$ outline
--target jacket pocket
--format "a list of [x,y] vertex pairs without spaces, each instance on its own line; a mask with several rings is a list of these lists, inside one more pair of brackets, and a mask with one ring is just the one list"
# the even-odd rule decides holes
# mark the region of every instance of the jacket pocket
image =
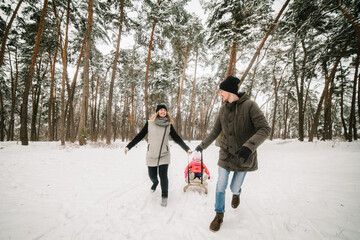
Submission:
[[236,156],[236,161],[234,161],[235,166],[239,167],[240,168],[251,168],[254,164],[255,159],[254,154],[251,154],[245,162],[245,159],[243,158],[238,159]]
[[148,152],[149,150],[150,144],[148,144],[147,149]]
[[221,148],[219,154],[219,160],[225,161],[229,161],[228,160],[230,154],[227,150],[226,148]]

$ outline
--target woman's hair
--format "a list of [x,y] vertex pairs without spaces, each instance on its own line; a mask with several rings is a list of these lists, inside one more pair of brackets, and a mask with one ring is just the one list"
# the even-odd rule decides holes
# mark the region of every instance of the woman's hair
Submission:
[[[157,112],[150,117],[150,121],[154,121],[159,115],[159,111]],[[171,124],[173,124],[173,120],[168,113],[168,111],[166,115],[167,116],[165,116]]]

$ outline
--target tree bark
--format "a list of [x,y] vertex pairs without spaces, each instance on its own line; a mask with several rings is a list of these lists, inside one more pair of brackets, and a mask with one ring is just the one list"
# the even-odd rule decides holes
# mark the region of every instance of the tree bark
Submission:
[[282,139],[287,139],[288,137],[288,121],[290,113],[289,101],[290,97],[290,91],[284,93],[284,98],[283,111],[284,127],[283,132]]
[[[268,44],[268,45],[264,51],[264,53],[261,58],[260,60],[260,53],[257,59],[257,61],[255,65],[253,70],[253,74],[251,79],[250,81],[250,85],[247,92],[248,92],[249,98],[253,97],[252,96],[252,93],[254,85],[255,79],[257,72],[258,67],[260,64],[264,59],[267,53],[267,51],[270,46],[270,44]],[[254,100],[255,102],[256,97],[256,95]]]
[[360,54],[360,49],[358,49],[357,54],[357,56],[355,62],[355,68],[354,79],[352,96],[351,105],[351,109],[349,123],[349,129],[348,140],[350,143],[353,139],[353,135],[355,140],[357,139],[356,124],[356,118],[355,114],[356,110],[355,104],[356,106],[356,94],[357,82],[358,70]]
[[91,108],[91,139],[93,142],[97,142],[97,125],[99,125],[99,123],[97,120],[97,109],[98,91],[100,82],[100,78],[98,75],[96,82],[95,90],[91,90],[93,91],[93,94]]
[[67,58],[68,36],[69,19],[70,15],[70,0],[68,0],[67,9],[66,22],[65,37],[64,46],[63,44],[60,25],[57,14],[56,8],[55,1],[53,1],[53,9],[56,20],[57,30],[58,30],[58,34],[60,45],[61,54],[63,70],[62,74],[62,78],[61,99],[61,118],[60,137],[61,145],[65,145],[65,135],[66,129],[65,124],[66,120],[65,105],[65,83],[67,80]]
[[18,80],[19,71],[18,66],[17,49],[15,49],[15,77],[13,77],[13,72],[12,68],[10,52],[9,53],[10,70],[11,82],[11,104],[10,119],[8,131],[8,136],[7,140],[9,141],[13,141],[14,139],[15,118],[15,114],[16,100],[17,100],[16,95],[17,90]]
[[240,85],[239,83],[240,87],[243,81],[244,81],[256,59],[260,53],[261,50],[267,39],[272,31],[275,27],[283,12],[286,8],[290,1],[291,0],[287,0],[282,7],[280,11],[274,21],[271,25],[268,31],[257,49],[254,55],[247,68],[243,74],[240,80]]
[[[360,48],[360,24],[358,20],[346,7],[342,2],[342,0],[338,0],[338,4],[340,9],[342,13],[346,19],[352,26],[356,35],[357,41],[358,54],[359,54]],[[360,116],[360,73],[358,76],[357,74],[358,88],[358,115]],[[359,63],[354,67],[357,67],[358,69]],[[359,125],[360,123],[360,118],[359,119]]]
[[335,76],[336,71],[341,59],[345,53],[346,50],[352,38],[352,36],[350,36],[350,37],[347,41],[343,47],[341,52],[337,58],[334,64],[331,72],[329,77],[327,79],[325,76],[325,85],[321,96],[318,104],[316,112],[314,117],[314,121],[310,132],[309,138],[309,142],[312,142],[313,140],[314,135],[317,133],[317,129],[319,121],[321,109],[321,107],[323,103],[325,95],[325,93],[328,89],[330,82]]
[[305,113],[305,109],[306,107],[304,103],[305,102],[304,97],[304,86],[306,70],[306,63],[308,54],[305,45],[305,43],[304,36],[301,40],[301,44],[304,54],[304,55],[301,68],[302,69],[300,79],[300,84],[298,78],[297,70],[296,66],[297,66],[295,54],[296,50],[296,46],[295,46],[293,58],[294,69],[294,73],[296,85],[296,89],[298,101],[298,106],[299,112],[298,110],[299,126],[299,141],[303,141],[304,139],[304,133]]
[[196,86],[197,68],[198,60],[198,49],[196,49],[195,66],[194,74],[193,87],[191,97],[191,102],[190,100],[191,105],[190,106],[189,123],[189,128],[188,126],[189,131],[188,136],[188,140],[193,139],[193,138],[194,120],[192,120],[196,118],[193,116],[194,110],[195,94]]
[[41,140],[40,139],[41,125],[42,127],[41,120],[42,115],[43,101],[43,97],[41,94],[40,97],[39,111],[38,111],[39,113],[39,117],[37,123],[38,121],[37,134],[37,141]]
[[151,56],[152,46],[154,35],[155,28],[157,21],[157,19],[154,19],[150,40],[148,54],[146,71],[145,80],[145,89],[144,93],[145,101],[145,115],[146,119],[149,119],[148,99],[148,84],[149,74],[150,62]]
[[54,102],[54,98],[55,78],[55,68],[57,56],[57,49],[55,49],[54,58],[52,61],[51,57],[51,53],[49,53],[50,69],[51,74],[50,93],[49,101],[48,105],[48,123],[49,141],[54,141],[54,132],[53,121],[52,117],[54,113],[53,114]]
[[127,135],[126,132],[127,132],[126,129],[126,125],[127,111],[126,111],[128,103],[128,97],[126,96],[124,96],[124,100],[120,102],[124,102],[123,111],[122,119],[121,120],[121,124],[122,130],[121,135],[122,141],[125,141]]
[[1,88],[2,90],[1,81],[0,83],[0,141],[4,141],[5,137],[5,122],[4,109],[3,98]]
[[332,78],[328,89],[325,93],[324,106],[324,123],[323,140],[328,140],[332,139],[332,120],[331,115],[332,103],[332,97],[334,86],[334,78]]
[[276,66],[276,62],[273,68],[273,72],[274,90],[274,96],[275,96],[273,113],[272,126],[270,136],[270,140],[273,140],[275,130],[277,110],[278,100],[278,93],[280,86],[281,83],[283,78],[283,75],[287,67],[287,65],[285,65],[285,66],[280,77],[279,81],[277,81],[275,72]]
[[237,47],[237,43],[234,41],[232,45],[231,50],[229,62],[226,74],[226,77],[231,76],[229,75],[235,76],[236,72],[236,57]]
[[76,86],[77,78],[83,54],[85,45],[86,35],[83,40],[81,49],[79,54],[79,58],[78,58],[76,70],[72,81],[71,86],[67,82],[68,100],[69,112],[70,126],[70,130],[69,134],[70,138],[70,142],[74,143],[76,139],[77,132],[75,124],[75,109],[73,101],[74,101],[75,88]]
[[187,43],[186,51],[184,54],[184,63],[182,75],[181,82],[179,87],[177,103],[177,110],[176,121],[176,125],[177,131],[180,136],[182,136],[182,132],[181,115],[181,105],[182,93],[185,79],[187,63],[189,53],[190,45],[191,44]]
[[[103,96],[104,86],[106,81],[107,75],[110,69],[110,65],[107,69],[106,73],[102,81],[100,89],[98,105],[97,110],[97,118],[98,126],[96,130],[96,142],[99,136],[100,122],[100,113],[101,105],[103,101]],[[101,132],[101,139],[103,138],[103,134]]]
[[93,0],[89,0],[88,7],[88,20],[86,33],[84,61],[84,66],[83,70],[84,76],[84,81],[82,98],[81,107],[81,113],[79,127],[78,135],[79,145],[86,145],[87,141],[87,126],[86,121],[87,123],[87,113],[89,93],[89,61],[91,49],[91,34],[92,30],[93,12]]
[[47,65],[46,67],[43,74],[41,76],[41,60],[38,65],[37,74],[37,84],[35,85],[33,85],[33,99],[32,110],[33,110],[31,122],[31,133],[30,137],[31,141],[37,141],[38,139],[37,131],[36,126],[37,117],[38,113],[39,105],[41,93],[41,87],[42,83],[46,76],[47,72]]
[[342,2],[342,0],[338,0],[338,5],[342,13],[346,19],[352,26],[356,35],[357,40],[358,44],[359,47],[360,45],[360,25],[359,21],[346,7]]
[[109,93],[108,105],[107,114],[107,121],[106,128],[107,132],[106,137],[106,143],[109,145],[111,142],[111,116],[112,108],[113,90],[116,73],[119,54],[120,48],[120,43],[122,31],[122,27],[124,15],[123,6],[124,8],[124,0],[121,0],[120,13],[120,20],[118,36],[117,40],[117,44],[114,62],[111,79]]
[[344,93],[344,86],[343,75],[342,73],[341,82],[341,90],[340,95],[341,93],[340,106],[340,110],[341,120],[344,131],[344,135],[345,139],[348,139],[347,127],[344,115],[344,103],[343,99]]
[[17,5],[8,24],[6,27],[3,37],[1,45],[0,56],[0,67],[2,67],[4,61],[5,49],[8,36],[9,33],[13,22],[21,5],[23,1],[24,0],[20,0]]
[[28,108],[28,98],[31,84],[34,72],[34,69],[38,52],[40,44],[41,37],[45,21],[46,12],[48,3],[48,0],[44,0],[44,3],[39,26],[37,34],[36,41],[31,61],[29,72],[26,78],[25,79],[25,86],[23,96],[23,101],[21,107],[20,122],[21,120],[20,136],[20,140],[21,138],[22,145],[28,145],[28,128],[27,124],[28,120],[28,112],[27,114]]

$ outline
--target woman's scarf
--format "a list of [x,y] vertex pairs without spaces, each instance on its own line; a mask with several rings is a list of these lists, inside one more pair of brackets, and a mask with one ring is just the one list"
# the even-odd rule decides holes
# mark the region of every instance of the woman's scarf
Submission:
[[163,117],[157,117],[155,120],[155,124],[159,126],[165,127],[169,125],[170,123],[168,119],[169,118]]

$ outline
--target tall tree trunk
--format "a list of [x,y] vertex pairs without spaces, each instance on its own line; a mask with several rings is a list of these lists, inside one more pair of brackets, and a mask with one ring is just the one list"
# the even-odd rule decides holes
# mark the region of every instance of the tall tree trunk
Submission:
[[109,93],[108,105],[106,131],[107,129],[106,139],[106,143],[109,145],[111,142],[111,117],[112,107],[113,91],[115,76],[116,76],[117,66],[120,48],[120,43],[122,31],[122,27],[124,14],[123,8],[124,6],[124,0],[121,0],[120,13],[120,20],[118,36],[117,40],[117,44],[114,62],[111,79]]
[[242,84],[255,61],[258,56],[259,55],[262,48],[270,34],[275,27],[283,12],[286,8],[290,1],[291,0],[286,0],[280,11],[274,21],[271,25],[268,31],[257,49],[254,55],[247,68],[243,74],[240,80],[240,85]]
[[[358,84],[358,100],[357,98],[358,102],[358,110],[359,122],[359,126],[360,124],[360,74],[358,70],[358,72],[357,78]],[[360,53],[360,48],[358,48],[358,56]],[[359,62],[356,67],[358,69],[359,69]]]
[[186,49],[186,52],[182,55],[184,55],[184,64],[181,81],[179,88],[178,94],[177,105],[177,106],[176,125],[178,134],[181,136],[182,134],[181,114],[181,105],[182,93],[185,79],[186,73],[187,62],[189,53],[190,45],[188,42]]
[[[358,72],[360,53],[360,49],[358,49],[357,54],[357,56],[355,62],[355,68],[354,79],[352,97],[351,104],[351,108],[349,124],[349,128],[348,141],[350,141],[351,143],[353,136],[357,139],[356,124],[355,114],[356,110],[354,109],[356,109],[355,104],[356,106],[356,96],[357,82]],[[353,134],[354,131],[354,136]]]
[[[305,108],[304,99],[304,87],[305,75],[306,67],[305,69],[308,54],[305,45],[304,39],[305,37],[304,36],[301,40],[301,44],[303,51],[304,55],[302,63],[301,68],[302,69],[300,77],[300,82],[299,80],[298,71],[298,67],[297,69],[298,64],[296,61],[296,56],[297,44],[296,40],[294,44],[293,59],[293,73],[295,81],[296,90],[298,103],[298,110],[299,108],[298,115],[299,120],[298,129],[299,141],[303,141],[304,139]],[[297,38],[297,36],[295,33],[295,38]]]
[[115,110],[114,113],[113,129],[113,140],[115,143],[117,136],[117,124],[118,126],[117,121],[117,107],[115,103],[114,110]]
[[[110,65],[107,69],[107,71],[104,78],[103,77],[102,83],[100,89],[99,99],[98,103],[97,112],[97,118],[98,126],[96,130],[96,142],[99,136],[99,131],[101,123],[100,120],[100,115],[101,105],[103,101],[103,94],[104,86],[106,81],[107,75],[110,69]],[[100,135],[101,139],[103,138],[103,134],[101,132]],[[103,129],[102,127],[101,129]]]
[[50,92],[48,112],[48,125],[49,137],[49,141],[54,141],[54,134],[53,121],[52,116],[54,115],[53,110],[54,106],[54,102],[55,74],[55,68],[57,57],[57,53],[58,51],[56,47],[53,61],[51,58],[51,53],[49,52],[50,67],[51,77]]
[[81,113],[79,127],[78,136],[79,144],[84,146],[87,142],[86,143],[87,131],[87,113],[89,93],[89,62],[91,47],[91,34],[92,30],[93,12],[93,1],[95,0],[89,0],[88,7],[88,20],[86,34],[85,48],[84,61],[84,66],[83,71],[84,75],[83,92],[81,106]]
[[4,109],[3,98],[1,88],[2,90],[1,81],[0,83],[0,141],[4,141],[5,137],[5,122]]
[[342,2],[342,0],[338,0],[338,5],[342,13],[346,19],[352,26],[356,35],[357,40],[358,44],[358,48],[360,45],[360,25],[359,21],[346,7]]
[[[285,65],[285,66],[280,77],[279,81],[277,81],[275,70],[276,68],[276,62],[273,68],[273,72],[274,90],[274,96],[275,96],[273,113],[272,126],[270,136],[270,140],[273,140],[275,130],[277,110],[278,100],[278,93],[283,77],[283,75],[287,67],[287,65]],[[280,126],[282,125],[279,122]],[[279,129],[281,129],[280,127]]]
[[325,93],[328,89],[330,82],[335,76],[336,71],[342,57],[343,57],[346,50],[352,38],[352,36],[351,35],[343,47],[341,52],[334,63],[332,70],[329,77],[327,79],[325,76],[325,85],[321,96],[318,104],[316,112],[314,117],[314,121],[311,129],[309,138],[309,142],[312,142],[313,140],[314,135],[317,134],[317,129],[319,122],[320,117],[321,107],[323,103],[325,95]]
[[134,116],[134,110],[135,112],[134,105],[134,84],[132,81],[131,86],[131,105],[130,122],[130,133],[129,138],[132,139],[135,137],[135,133]]
[[126,117],[127,113],[126,115],[127,112],[128,98],[127,96],[124,96],[124,100],[121,102],[124,102],[123,111],[122,119],[121,122],[121,126],[122,128],[121,133],[122,141],[125,141],[126,137],[126,121],[127,115]]
[[[360,46],[360,24],[358,20],[346,7],[342,2],[344,2],[342,0],[338,0],[338,4],[340,9],[342,13],[346,19],[352,26],[356,35],[357,41],[358,54],[359,56]],[[360,116],[360,75],[359,73],[356,77],[358,82],[358,115]],[[359,63],[358,61],[355,67],[357,68],[359,67]],[[360,123],[360,117],[359,118],[359,125]],[[350,126],[349,126],[350,128],[352,127]],[[350,134],[350,129],[349,132]]]
[[16,96],[18,81],[18,72],[19,74],[18,66],[17,49],[15,49],[15,77],[13,77],[11,59],[10,52],[9,55],[10,66],[11,84],[11,93],[12,91],[11,103],[10,120],[8,132],[8,141],[13,141],[14,139],[15,118],[15,110],[17,97]]
[[340,110],[341,120],[344,131],[344,135],[345,139],[348,139],[347,127],[344,115],[344,102],[343,98],[344,94],[344,87],[343,74],[340,75],[342,75],[341,80],[341,90],[340,95],[341,93],[340,106]]
[[278,104],[278,95],[276,92],[275,95],[274,106],[273,113],[272,124],[271,131],[269,139],[272,141],[274,136],[276,121],[277,106]]
[[48,3],[48,0],[44,0],[44,3],[39,26],[37,34],[36,41],[33,54],[32,57],[29,72],[26,78],[25,79],[25,86],[23,96],[23,101],[21,107],[20,122],[21,120],[20,136],[20,140],[21,138],[22,145],[28,145],[28,128],[27,123],[28,119],[28,98],[31,84],[34,72],[34,69],[38,52],[40,44],[41,37],[45,21],[46,12]]
[[46,76],[47,72],[47,65],[46,68],[41,76],[41,60],[38,65],[39,65],[37,69],[37,84],[35,85],[33,85],[33,102],[32,106],[33,112],[31,122],[31,133],[30,137],[31,141],[37,141],[38,138],[37,133],[36,124],[39,106],[41,91],[41,87],[42,83]]
[[196,118],[193,116],[194,110],[195,94],[196,86],[197,68],[198,61],[198,57],[199,53],[198,54],[198,49],[196,49],[195,66],[194,76],[192,93],[191,95],[191,99],[190,103],[191,103],[190,107],[189,122],[189,128],[188,126],[189,131],[188,136],[188,140],[194,139],[193,138],[194,120],[192,120]]
[[332,120],[331,115],[332,103],[332,97],[334,86],[334,78],[332,78],[328,89],[325,94],[324,105],[324,125],[323,138],[324,140],[328,140],[332,139]]
[[258,68],[260,64],[264,59],[271,44],[268,44],[260,60],[260,53],[257,59],[257,61],[254,67],[252,77],[250,81],[250,85],[248,89],[248,95],[250,99],[252,97],[252,93],[256,77],[257,71]]
[[58,118],[57,115],[58,111],[57,106],[58,106],[56,98],[57,98],[57,94],[55,89],[54,94],[54,98],[52,108],[52,128],[53,136],[53,140],[55,141],[59,140],[57,138],[57,122]]
[[16,16],[21,4],[22,4],[23,0],[20,0],[17,5],[8,24],[7,25],[3,36],[1,44],[0,57],[0,67],[2,67],[4,61],[5,49],[8,36],[9,33],[13,22]]
[[70,0],[68,0],[67,9],[66,21],[65,38],[64,43],[63,45],[60,23],[59,24],[56,8],[55,1],[53,1],[53,9],[56,19],[56,23],[58,31],[58,35],[60,44],[62,63],[63,68],[62,77],[61,99],[61,118],[60,135],[61,145],[65,145],[65,137],[66,129],[65,125],[66,121],[65,104],[65,84],[67,80],[67,58],[68,36],[69,19],[70,15]]
[[98,76],[96,79],[96,84],[94,87],[94,79],[93,81],[94,75],[92,78],[91,88],[92,96],[91,105],[90,103],[91,108],[90,111],[91,115],[90,119],[91,117],[90,123],[91,141],[95,142],[96,136],[96,123],[97,125],[96,117],[96,113],[97,103],[96,105],[97,99],[97,94],[99,82],[100,77]]
[[77,79],[78,74],[81,63],[81,61],[83,54],[85,45],[86,35],[83,40],[81,49],[79,54],[79,58],[78,58],[76,70],[72,81],[71,86],[69,86],[69,83],[67,83],[68,99],[69,112],[70,126],[70,134],[69,132],[70,138],[70,142],[74,143],[76,139],[77,132],[75,124],[75,108],[73,105],[75,90]]
[[145,80],[145,89],[144,93],[145,101],[145,115],[146,119],[149,119],[148,99],[148,86],[149,72],[151,55],[153,39],[154,37],[155,28],[157,21],[157,19],[154,19],[150,40],[148,54],[146,71]]
[[40,139],[41,125],[42,127],[41,119],[42,115],[43,101],[43,97],[41,94],[40,99],[40,104],[39,113],[38,124],[37,133],[37,137],[36,141],[39,141]]
[[237,44],[235,40],[232,45],[231,50],[229,62],[226,74],[226,77],[231,76],[229,75],[235,76],[236,72],[236,60]]
[[134,75],[134,69],[135,61],[136,45],[133,46],[132,55],[131,66],[130,71],[131,97],[131,104],[129,124],[130,124],[130,131],[129,138],[132,139],[135,137],[135,133],[134,114]]
[[290,110],[289,106],[290,92],[289,90],[288,92],[284,94],[283,114],[284,123],[284,127],[283,132],[282,139],[287,139],[288,137],[288,120],[290,113],[289,115]]

